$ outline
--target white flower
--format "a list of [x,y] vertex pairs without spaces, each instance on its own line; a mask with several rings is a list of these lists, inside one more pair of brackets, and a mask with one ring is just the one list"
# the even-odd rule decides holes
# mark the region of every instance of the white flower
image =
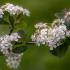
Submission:
[[70,37],[70,31],[67,31],[66,34],[67,37]]
[[20,63],[22,55],[24,54],[20,53],[22,54],[16,54],[11,52],[8,56],[6,60],[7,64],[10,68],[14,68],[14,69],[18,67]]
[[60,19],[60,23],[64,24],[65,22],[65,20],[64,19]]
[[1,7],[4,11],[8,11],[11,15],[15,15],[17,11],[17,10],[13,4],[7,3]]
[[36,28],[46,28],[47,27],[46,23],[39,23],[34,26]]
[[30,16],[30,14],[29,10],[25,9],[23,9],[23,15]]
[[[45,44],[46,46],[46,43],[49,47],[51,51],[52,50],[55,48],[58,48],[56,47],[62,44],[60,41],[65,39],[66,37],[70,36],[70,32],[67,31],[67,27],[63,24],[64,23],[62,22],[61,21],[61,19],[58,24],[60,25],[58,25],[56,24],[55,27],[51,28],[52,27],[48,28],[46,26],[48,25],[41,23],[37,24],[36,23],[35,28],[37,28],[36,32],[33,34],[31,38],[32,38],[32,42],[33,40],[39,47],[40,45],[41,44]],[[56,23],[57,23],[58,22],[53,22]],[[60,21],[61,23],[63,23],[61,24],[60,24]]]
[[42,29],[41,32],[42,35],[47,35],[48,29],[46,28],[44,29]]
[[26,9],[23,8],[19,6],[8,3],[4,4],[6,5],[1,6],[1,9],[3,9],[3,11],[6,11],[10,13],[10,15],[19,15],[17,14],[23,13],[23,15],[30,16],[30,12]]
[[13,41],[18,41],[19,38],[22,38],[17,34],[19,33],[12,33],[10,36],[10,40]]
[[70,15],[70,11],[69,11],[65,13],[64,19],[67,19]]
[[47,39],[47,36],[48,32],[47,34],[48,30],[47,28],[42,28],[44,29],[37,30],[35,34],[34,32],[34,36],[33,34],[31,38],[32,38],[32,41],[36,42],[37,45],[40,46],[40,44],[45,44]]

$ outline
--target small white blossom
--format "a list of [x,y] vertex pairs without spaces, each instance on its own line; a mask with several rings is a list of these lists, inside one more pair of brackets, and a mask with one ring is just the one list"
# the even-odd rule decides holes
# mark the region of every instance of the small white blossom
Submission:
[[70,31],[67,31],[66,34],[67,37],[70,37]]
[[42,28],[44,29],[37,30],[35,34],[34,32],[34,36],[33,34],[31,38],[32,38],[32,41],[35,41],[37,45],[41,46],[39,45],[42,44],[40,43],[45,44],[47,39],[47,36],[48,32],[47,34],[48,30],[47,28]]
[[68,18],[70,15],[70,11],[69,11],[65,13],[64,19]]
[[13,4],[7,3],[1,7],[4,11],[8,11],[11,15],[15,15],[17,11],[17,10]]
[[23,15],[30,16],[30,14],[29,10],[25,9],[23,9]]
[[10,36],[10,40],[13,41],[18,41],[19,38],[22,38],[17,34],[19,33],[12,33]]
[[34,26],[36,28],[46,28],[48,26],[44,23],[39,23]]
[[21,57],[23,56],[23,53],[19,54],[15,54],[11,52],[8,56],[6,60],[7,64],[10,68],[14,68],[14,69],[18,67],[21,61]]

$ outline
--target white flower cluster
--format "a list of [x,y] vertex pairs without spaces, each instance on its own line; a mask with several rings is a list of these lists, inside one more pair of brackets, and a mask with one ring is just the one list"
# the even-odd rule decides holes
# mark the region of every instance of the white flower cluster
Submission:
[[63,21],[62,21],[58,19],[57,19],[52,23],[56,25],[53,27],[49,27],[44,23],[39,23],[35,25],[36,30],[37,29],[35,33],[31,36],[32,41],[36,42],[37,45],[40,46],[40,44],[45,44],[49,46],[50,50],[52,50],[58,46],[62,44],[62,42],[61,41],[65,39],[65,38],[70,36],[70,31],[68,31],[66,25],[63,24]]
[[8,66],[12,68],[17,68],[20,62],[22,54],[16,54],[12,52],[12,48],[13,50],[12,45],[13,47],[12,42],[15,41],[17,42],[21,37],[17,34],[19,33],[12,33],[11,35],[7,35],[0,37],[0,51],[5,55],[7,59],[6,60]]
[[6,3],[6,4],[0,7],[0,18],[2,18],[4,14],[4,11],[6,11],[10,13],[10,15],[17,15],[21,13],[23,13],[23,15],[30,16],[30,14],[29,10],[28,10],[17,5],[9,4],[11,3]]
[[69,23],[70,21],[70,11],[69,11],[65,12],[65,14],[64,19],[68,21]]
[[32,41],[35,41],[37,44],[38,45],[40,46],[40,43],[45,44],[46,41],[45,41],[47,38],[48,29],[45,27],[47,27],[46,24],[40,23],[38,24],[37,25],[36,23],[35,28],[37,28],[36,32],[35,32],[33,36],[32,34]]

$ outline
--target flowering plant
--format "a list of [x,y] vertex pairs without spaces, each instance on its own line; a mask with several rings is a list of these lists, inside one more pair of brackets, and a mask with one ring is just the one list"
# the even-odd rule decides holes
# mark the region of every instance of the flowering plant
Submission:
[[9,25],[9,29],[7,34],[2,34],[2,36],[0,38],[0,51],[6,58],[7,65],[11,68],[15,68],[14,69],[18,67],[20,63],[20,62],[25,50],[29,47],[24,45],[29,44],[37,44],[35,45],[40,46],[41,44],[45,45],[49,47],[50,51],[52,51],[60,47],[62,47],[62,45],[66,44],[67,46],[66,41],[67,40],[68,40],[70,36],[70,10],[64,10],[63,12],[56,14],[56,18],[57,17],[52,23],[51,27],[46,24],[48,23],[42,23],[44,22],[39,23],[34,26],[36,29],[35,33],[31,36],[31,41],[29,42],[25,41],[26,35],[23,29],[21,30],[17,30],[17,32],[15,32],[16,27],[15,29],[15,27],[23,20],[23,16],[30,16],[30,12],[28,10],[17,5],[9,4],[11,3],[6,3],[6,4],[0,7],[0,22],[2,22]]
[[[50,51],[52,51],[56,50],[57,52],[57,48],[61,47],[60,48],[66,43],[66,40],[68,40],[70,36],[70,10],[65,10],[60,13],[55,14],[57,18],[53,21],[51,27],[48,26],[47,23],[42,23],[44,22],[39,23],[34,26],[36,29],[35,33],[31,36],[32,41],[37,45],[40,46],[41,44],[45,45],[49,47]],[[59,50],[58,49],[58,51],[59,51]]]
[[[23,16],[30,16],[30,12],[28,10],[21,7],[17,5],[9,4],[11,3],[6,3],[6,4],[0,7],[0,22],[3,22],[8,24],[9,26],[9,30],[8,34],[2,35],[0,38],[0,51],[6,58],[7,65],[11,68],[17,68],[18,67],[21,60],[22,55],[23,55],[22,51],[25,51],[26,47],[22,47],[24,48],[20,47],[20,48],[18,47],[13,47],[17,45],[22,45],[23,46],[23,43],[21,39],[23,38],[24,32],[23,30],[20,30],[16,32],[14,32],[15,28],[16,25],[20,23],[20,21],[24,20],[23,19]],[[20,49],[21,48],[22,48],[22,50]]]

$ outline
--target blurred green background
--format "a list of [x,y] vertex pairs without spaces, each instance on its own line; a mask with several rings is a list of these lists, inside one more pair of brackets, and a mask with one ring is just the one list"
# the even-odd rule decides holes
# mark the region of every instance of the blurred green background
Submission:
[[[42,21],[43,22],[48,22],[50,24],[55,18],[54,14],[58,12],[59,12],[65,8],[69,8],[70,6],[70,0],[0,0],[0,5],[2,5],[8,2],[22,6],[30,10],[31,14],[31,16],[29,17],[25,17],[23,21],[24,22],[21,22],[17,28],[17,30],[22,29],[26,30],[28,36],[28,40],[30,40],[30,37],[32,33],[34,30],[34,24],[35,24]],[[48,47],[43,46],[39,47],[35,46],[32,46],[31,48],[26,51],[23,57],[20,65],[16,70],[70,70],[70,47],[68,47],[67,52],[61,57],[55,56],[50,53]],[[0,56],[0,70],[13,70],[15,69],[10,69],[10,68],[6,66],[5,59],[3,56]],[[5,26],[1,24],[0,25],[0,33],[3,32],[9,31],[8,30],[7,26]],[[67,47],[66,45],[65,47]]]

